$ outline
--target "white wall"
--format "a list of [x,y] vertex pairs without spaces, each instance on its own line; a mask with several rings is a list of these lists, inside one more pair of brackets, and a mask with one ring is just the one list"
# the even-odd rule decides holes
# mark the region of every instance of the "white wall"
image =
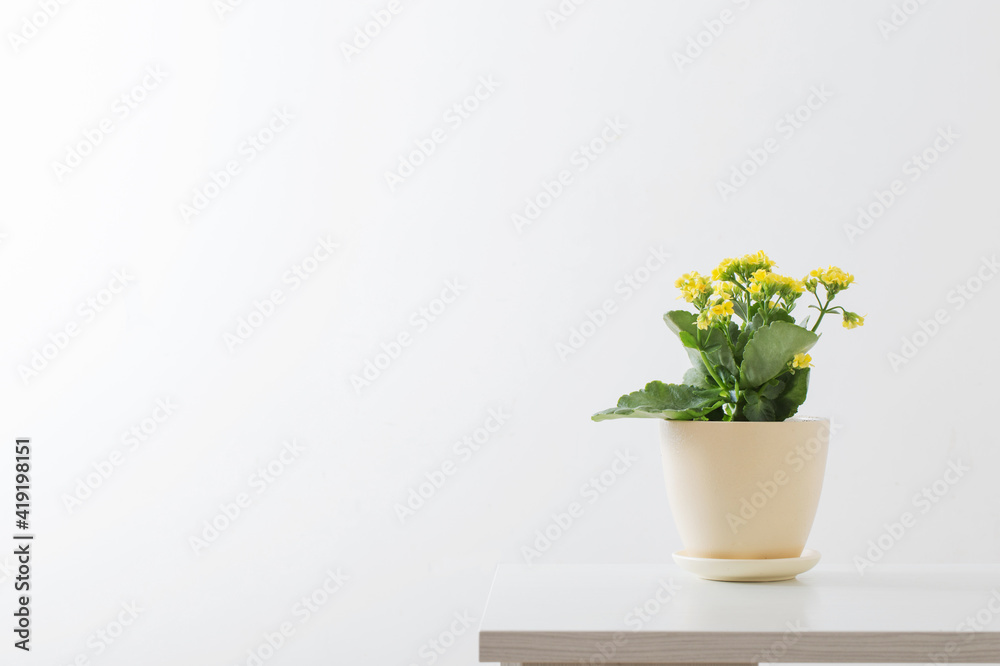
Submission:
[[[710,268],[723,256],[765,249],[792,275],[834,262],[858,277],[842,303],[869,316],[864,329],[825,328],[804,413],[831,416],[839,423],[811,545],[830,563],[851,565],[906,510],[918,520],[880,562],[996,562],[1000,536],[995,470],[1000,458],[993,433],[997,281],[987,281],[971,300],[948,295],[998,252],[998,4],[971,0],[926,3],[897,30],[882,36],[894,2],[587,2],[553,28],[546,16],[558,2],[402,1],[390,24],[349,62],[339,46],[387,2],[246,1],[220,18],[215,0],[66,2],[24,44],[11,42],[46,2],[10,0],[2,11],[3,214],[0,218],[0,305],[5,319],[0,382],[5,442],[26,434],[34,440],[34,659],[54,664],[238,664],[285,620],[296,630],[267,664],[431,664],[427,645],[464,612],[479,620],[495,564],[523,560],[523,547],[573,500],[585,513],[537,562],[666,562],[680,545],[665,503],[654,422],[591,423],[588,416],[651,379],[679,380],[687,359],[659,319],[677,303],[672,282],[681,271]],[[450,459],[456,471],[414,516],[401,523],[393,506]],[[779,148],[737,192],[723,200],[716,183],[772,136]],[[532,224],[518,232],[510,217],[564,169],[573,180]],[[188,540],[241,492],[252,500],[231,526],[197,555]],[[438,127],[446,140],[392,192],[383,174]],[[608,298],[618,309],[579,351],[562,360],[555,347]],[[230,352],[224,337],[276,288],[285,299],[245,343]],[[349,379],[402,332],[412,341],[371,385],[356,393]],[[240,169],[209,206],[186,222],[179,208],[232,159]],[[851,239],[844,229],[897,178],[906,190],[873,225]],[[673,56],[725,9],[733,19],[694,62],[679,69]],[[911,360],[895,370],[887,359],[939,309],[949,318]],[[623,451],[638,461],[592,504],[580,489]],[[297,288],[282,277],[328,235],[340,248]],[[113,130],[62,180],[52,165],[108,118]],[[942,477],[952,460],[972,467],[926,514],[912,496]],[[306,622],[292,607],[323,583],[330,569],[350,579]],[[79,330],[37,375],[23,381],[18,368],[71,323]],[[95,636],[128,601],[140,604],[139,618],[100,655]],[[64,498],[117,449],[120,463],[80,505],[68,510]],[[135,277],[93,320],[79,308],[123,268]],[[165,398],[177,409],[132,451],[121,439]],[[509,416],[469,460],[452,446],[484,424],[492,408]],[[958,137],[916,181],[903,168],[948,128]],[[277,458],[286,439],[305,447],[264,492],[251,475]],[[622,132],[584,172],[574,154],[611,120]],[[652,247],[670,257],[630,298],[615,284],[645,263]],[[423,330],[410,317],[435,299],[450,280],[462,286],[460,296]],[[821,88],[832,94],[792,136],[775,125]],[[446,111],[476,90],[481,76],[499,85],[460,126]],[[240,144],[269,123],[276,108],[294,116],[259,153]],[[475,663],[475,623],[435,663]],[[142,83],[148,66],[166,73],[125,116],[116,99]],[[28,663],[5,642],[3,663]]]

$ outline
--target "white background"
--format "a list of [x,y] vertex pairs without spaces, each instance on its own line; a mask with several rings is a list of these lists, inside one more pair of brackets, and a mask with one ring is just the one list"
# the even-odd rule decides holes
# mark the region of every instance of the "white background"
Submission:
[[[33,442],[33,664],[240,664],[287,620],[295,630],[266,664],[470,664],[476,662],[475,624],[432,661],[430,647],[462,612],[479,621],[496,563],[521,560],[553,517],[577,500],[585,512],[532,562],[666,562],[681,547],[666,505],[654,422],[591,423],[588,416],[650,380],[679,381],[688,360],[660,319],[678,304],[672,281],[688,269],[709,270],[722,257],[764,249],[793,276],[833,262],[858,278],[840,302],[869,318],[862,330],[824,324],[804,414],[830,416],[842,425],[832,445],[824,494],[810,542],[828,563],[852,565],[907,510],[917,521],[875,566],[891,562],[991,562],[1000,554],[995,407],[997,281],[985,281],[971,299],[955,295],[997,251],[999,5],[984,1],[927,2],[889,33],[893,2],[676,2],[591,0],[556,22],[557,2],[402,1],[389,24],[349,59],[342,49],[386,2],[248,1],[222,14],[212,0],[67,2],[49,20],[34,19],[45,2],[9,0],[2,10],[0,60],[3,130],[0,303],[4,318],[0,384],[4,442],[29,435]],[[722,197],[718,183],[772,136],[780,146],[734,195]],[[392,192],[384,176],[438,127],[447,138]],[[189,540],[242,492],[252,500],[232,524],[196,554]],[[573,182],[526,228],[511,221],[563,169]],[[272,315],[231,351],[225,339],[276,288],[286,297]],[[370,385],[356,391],[350,380],[404,331],[412,340]],[[296,290],[282,278],[327,236],[340,247]],[[331,569],[350,578],[304,623],[292,610],[299,599],[320,588]],[[413,515],[401,520],[396,507],[449,460],[455,471]],[[186,220],[181,210],[232,159],[242,168],[203,210]],[[972,468],[925,513],[912,497],[942,477],[953,460]],[[844,231],[896,178],[906,189],[861,235]],[[581,492],[621,451],[638,460],[592,503]],[[293,439],[305,449],[261,495],[250,482]],[[178,407],[133,451],[121,439],[166,397]],[[583,172],[573,155],[611,119],[625,128]],[[467,460],[452,445],[483,425],[491,408],[510,416]],[[266,127],[276,108],[295,116],[249,163],[240,145]],[[903,169],[949,127],[959,137],[914,181]],[[573,354],[556,351],[609,298],[617,309]],[[790,137],[775,125],[823,86],[831,95]],[[450,108],[476,92],[481,76],[499,85],[459,127],[445,119]],[[421,331],[410,319],[440,295],[448,280],[462,285],[461,295]],[[95,636],[131,601],[143,611],[100,655]],[[11,555],[3,576],[4,663],[29,663],[11,644]],[[68,175],[56,168],[107,117],[114,126]],[[906,363],[889,362],[939,309],[947,318]],[[644,265],[652,247],[671,255],[636,291],[615,286]],[[117,449],[120,463],[77,504],[67,503]],[[119,294],[102,294],[115,270],[135,277]],[[132,94],[150,66],[167,73],[157,86]],[[13,533],[13,495],[4,491],[2,534]],[[704,25],[725,9],[733,20],[714,38]],[[125,118],[114,109],[122,94],[144,97]],[[705,47],[689,64],[674,61],[700,35]],[[73,323],[79,332],[58,349],[47,345]],[[89,320],[86,299],[111,299]]]

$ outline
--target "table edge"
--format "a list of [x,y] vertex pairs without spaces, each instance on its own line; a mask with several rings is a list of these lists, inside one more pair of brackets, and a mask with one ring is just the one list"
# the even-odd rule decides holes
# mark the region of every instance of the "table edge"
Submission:
[[786,632],[750,632],[728,631],[697,632],[683,631],[479,631],[479,658],[481,662],[572,662],[597,656],[612,650],[616,661],[672,663],[722,663],[797,662],[842,663],[859,662],[882,663],[928,663],[936,655],[951,663],[1000,663],[1000,631],[885,632],[832,632],[806,631],[791,640]]

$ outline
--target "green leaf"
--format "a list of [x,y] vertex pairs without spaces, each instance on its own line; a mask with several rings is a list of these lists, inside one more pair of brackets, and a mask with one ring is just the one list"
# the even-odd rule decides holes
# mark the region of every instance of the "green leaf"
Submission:
[[771,322],[777,321],[781,321],[794,324],[795,322],[794,318],[785,310],[773,310],[767,315]]
[[735,359],[737,363],[742,363],[746,345],[759,327],[757,324],[752,321],[747,323],[741,331],[736,339],[735,348]]
[[660,418],[670,420],[689,420],[700,417],[716,408],[721,399],[719,389],[708,389],[682,384],[668,384],[658,381],[654,381],[647,384],[643,390],[631,393],[620,398],[616,407],[608,409],[593,415],[591,420],[598,421],[627,417],[638,418]]
[[705,414],[703,418],[709,421],[723,421],[726,415],[724,410],[721,406],[717,408],[712,410]]
[[778,320],[758,330],[746,344],[740,369],[740,379],[741,387],[750,388],[761,386],[785,371],[795,355],[809,350],[816,342],[819,336],[794,324]]
[[683,383],[701,388],[709,388],[716,387],[714,381],[707,372],[703,363],[698,359],[697,365],[687,370],[683,377]]
[[763,385],[758,391],[761,396],[771,400],[776,399],[782,392],[785,386],[785,382],[777,379],[772,379],[772,380]]
[[744,395],[746,402],[742,412],[749,421],[775,421],[775,406],[774,401],[762,395],[755,391],[746,391]]
[[663,317],[665,322],[669,329],[679,336],[682,331],[687,333],[692,336],[696,336],[697,332],[696,321],[696,316],[690,312],[683,310],[676,310],[665,313]]
[[[795,323],[794,318],[786,311],[782,309],[770,309],[767,315],[768,323],[779,321],[783,321],[789,323]],[[755,302],[751,307],[751,320],[755,325],[756,328],[760,328],[763,324],[763,318],[764,302]]]
[[781,421],[786,420],[795,414],[807,396],[808,385],[810,370],[806,368],[797,370],[786,379],[784,389],[780,396],[775,400],[775,419]]
[[745,322],[750,320],[749,314],[746,309],[743,297],[738,297],[733,300],[734,310],[735,314],[741,318]]
[[681,329],[678,334],[681,341],[684,346],[691,349],[698,349],[698,345],[695,336]]
[[740,325],[736,324],[734,320],[730,319],[728,326],[729,332],[729,337],[735,341],[738,337],[740,333]]
[[714,327],[706,331],[698,330],[696,322],[696,316],[688,311],[681,310],[669,311],[664,316],[664,320],[670,330],[676,333],[687,350],[690,359],[694,368],[703,368],[704,364],[700,352],[704,351],[709,362],[714,366],[724,368],[734,376],[738,375],[738,368],[731,349],[722,330]]
[[738,373],[738,369],[731,349],[723,331],[718,328],[712,328],[706,340],[704,340],[701,349],[705,352],[709,362],[716,367],[720,366],[725,368],[735,377]]

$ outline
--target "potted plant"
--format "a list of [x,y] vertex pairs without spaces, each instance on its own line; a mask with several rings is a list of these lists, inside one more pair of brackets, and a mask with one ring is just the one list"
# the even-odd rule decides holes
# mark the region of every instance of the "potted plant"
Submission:
[[[827,313],[839,315],[845,329],[863,325],[865,318],[832,302],[855,281],[853,276],[836,267],[815,270],[800,280],[772,271],[776,264],[762,252],[722,261],[709,277],[695,272],[684,274],[675,284],[695,311],[673,310],[664,315],[665,324],[678,337],[693,364],[678,385],[652,381],[641,390],[620,397],[617,406],[594,414],[595,421],[623,418],[661,418],[661,446],[669,501],[685,550],[680,556],[718,560],[758,560],[801,557],[817,508],[824,472],[830,428],[829,419],[794,417],[807,395],[811,363],[809,352],[819,339],[817,332]],[[806,293],[815,312],[797,322],[791,314]]]

